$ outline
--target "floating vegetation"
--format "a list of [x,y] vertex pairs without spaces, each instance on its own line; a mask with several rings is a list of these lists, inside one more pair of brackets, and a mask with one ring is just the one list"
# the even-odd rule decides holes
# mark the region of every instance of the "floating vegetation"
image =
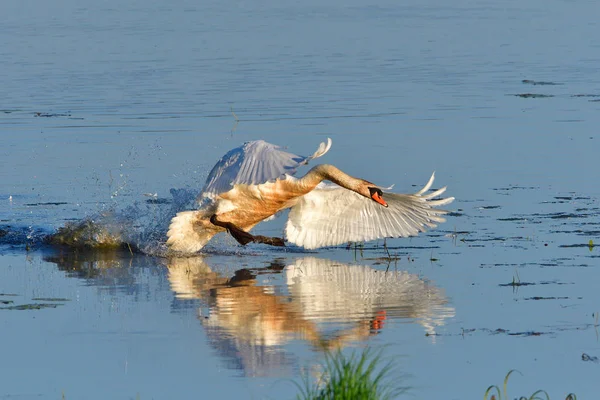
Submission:
[[51,205],[55,206],[62,205],[66,205],[69,203],[65,202],[43,202],[41,203],[28,203],[24,205],[27,206],[44,206]]
[[525,298],[522,300],[566,300],[570,298],[568,297],[553,297],[555,296],[548,297],[534,296],[532,297]]
[[46,118],[59,117],[70,117],[71,115],[71,113],[70,112],[62,113],[51,113],[39,112],[35,112],[34,115],[34,117],[42,117]]
[[600,359],[596,356],[591,356],[585,353],[583,353],[581,357],[582,357],[582,361],[590,362],[594,362],[596,363],[600,362]]
[[589,248],[590,250],[593,249],[594,245],[590,246],[589,242],[587,243],[572,244],[566,245],[561,245],[557,246],[560,248]]
[[146,199],[145,202],[149,204],[158,204],[160,205],[171,204],[174,202],[170,199],[162,198],[149,198],[151,199]]
[[39,298],[34,298],[31,300],[36,301],[40,301],[57,302],[65,302],[70,301],[70,299],[64,298],[47,298],[41,297]]
[[553,95],[544,94],[532,93],[523,93],[521,94],[514,94],[513,96],[524,98],[550,98],[555,96]]
[[425,336],[464,336],[471,333],[483,332],[492,335],[496,335],[503,334],[508,336],[529,337],[534,337],[553,334],[555,332],[528,331],[521,331],[513,332],[507,329],[499,328],[495,329],[483,328],[462,328],[461,333],[459,334],[450,334],[430,333],[426,333]]
[[499,284],[499,286],[504,287],[510,286],[512,287],[525,286],[536,285],[535,283],[529,282],[522,282],[513,280],[513,282],[504,284]]
[[27,304],[17,305],[5,307],[0,307],[0,310],[38,310],[46,308],[55,308],[58,306],[63,304],[47,303],[30,303],[32,304]]
[[507,218],[499,218],[496,220],[501,221],[513,222],[516,221],[527,221],[528,219],[529,218],[521,217],[511,217]]
[[[507,391],[507,387],[509,378],[514,371],[522,375],[524,375],[517,370],[512,369],[508,372],[504,379],[502,392],[497,385],[493,385],[489,386],[485,392],[484,396],[484,400],[503,400],[501,399],[509,400],[513,398],[513,396],[509,396]],[[525,400],[539,400],[543,399],[550,400],[549,394],[544,390],[538,390],[528,397],[524,395],[514,399]],[[573,393],[566,394],[565,400],[576,400],[577,396]],[[545,397],[541,397],[543,393]],[[495,392],[495,394],[491,393]]]
[[505,284],[499,284],[499,286],[510,286],[514,288],[515,287],[524,286],[535,285],[535,283],[527,282],[521,282],[517,271],[515,271],[516,276],[514,275],[513,274],[513,279],[511,283]]
[[537,85],[562,85],[562,83],[557,83],[549,81],[539,81],[524,79],[526,80],[522,80],[523,85],[524,84]]
[[535,190],[539,189],[539,187],[527,186],[523,186],[513,185],[515,186],[502,187],[498,188],[494,188],[491,190],[498,191],[502,191],[521,190]]

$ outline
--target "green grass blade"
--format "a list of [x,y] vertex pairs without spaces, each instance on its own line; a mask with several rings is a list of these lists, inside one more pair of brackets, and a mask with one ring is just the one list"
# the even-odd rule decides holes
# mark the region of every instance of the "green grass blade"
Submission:
[[500,389],[499,388],[497,385],[492,385],[488,387],[484,395],[484,400],[488,400],[488,396],[492,390],[493,389],[495,389],[497,393],[498,397],[498,400],[499,400],[502,398]]

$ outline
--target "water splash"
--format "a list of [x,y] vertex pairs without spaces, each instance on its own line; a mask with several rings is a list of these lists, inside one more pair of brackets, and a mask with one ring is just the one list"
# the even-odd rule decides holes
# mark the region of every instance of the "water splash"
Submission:
[[153,198],[119,209],[115,206],[109,209],[96,213],[81,220],[69,222],[54,232],[32,227],[14,227],[10,226],[0,227],[0,244],[6,244],[16,246],[32,246],[46,244],[95,249],[123,248],[151,255],[162,255],[166,253],[165,239],[170,220],[179,211],[196,208],[196,199],[199,191],[193,189],[170,189],[172,198],[168,199]]

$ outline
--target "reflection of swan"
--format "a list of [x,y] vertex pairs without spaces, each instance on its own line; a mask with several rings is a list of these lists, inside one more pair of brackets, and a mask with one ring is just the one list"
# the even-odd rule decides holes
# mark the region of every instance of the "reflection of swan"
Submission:
[[184,299],[199,298],[209,309],[208,314],[200,313],[200,319],[212,344],[229,361],[234,360],[236,368],[241,368],[252,374],[265,374],[266,370],[278,369],[290,359],[283,351],[282,345],[295,338],[303,339],[318,349],[331,349],[343,346],[349,342],[365,340],[382,329],[385,319],[414,319],[432,333],[448,318],[454,316],[454,309],[448,305],[442,291],[415,275],[404,272],[384,272],[365,266],[340,264],[333,261],[307,257],[298,259],[283,270],[286,275],[289,295],[280,294],[276,286],[257,286],[256,275],[280,273],[281,267],[238,270],[232,278],[211,270],[201,257],[188,258],[174,258],[169,261],[168,277],[177,298]]
[[[433,182],[433,175],[425,187],[412,195],[388,193],[383,194],[382,189],[370,182],[349,176],[332,165],[319,165],[310,170],[304,177],[297,179],[292,176],[298,167],[325,154],[331,146],[331,139],[322,144],[311,157],[302,157],[282,151],[278,147],[260,140],[248,143],[227,153],[215,166],[209,175],[201,196],[203,199],[200,210],[180,212],[171,222],[167,244],[174,250],[191,253],[198,251],[217,233],[227,231],[242,245],[252,242],[283,246],[283,239],[252,235],[247,232],[260,222],[285,209],[291,208],[286,228],[286,236],[288,241],[308,249],[387,237],[405,237],[415,235],[445,220],[441,217],[446,211],[434,208],[452,202],[453,198],[431,200],[444,192],[445,188],[426,194]],[[332,181],[334,185],[321,184],[325,180]]]
[[178,298],[200,298],[210,305],[210,314],[202,321],[207,326],[217,326],[223,328],[240,340],[256,345],[274,346],[285,342],[296,334],[310,341],[319,341],[318,333],[314,324],[303,319],[295,304],[290,304],[285,297],[274,294],[274,288],[270,286],[256,286],[255,276],[247,270],[239,270],[233,278],[222,277],[212,271],[201,257],[173,258],[169,260],[169,281]]
[[320,321],[334,320],[341,321],[361,320],[369,316],[373,316],[379,311],[385,311],[387,318],[412,318],[425,327],[427,333],[435,333],[435,327],[443,325],[445,319],[454,316],[454,309],[446,305],[447,301],[442,291],[416,275],[403,271],[383,271],[363,266],[342,264],[332,261],[308,257],[296,260],[293,265],[286,267],[287,282],[292,297],[301,304],[302,315],[309,320]]

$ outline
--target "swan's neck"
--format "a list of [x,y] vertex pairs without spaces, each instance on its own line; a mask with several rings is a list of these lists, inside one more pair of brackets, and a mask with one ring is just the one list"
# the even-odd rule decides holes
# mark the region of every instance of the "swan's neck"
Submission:
[[326,164],[322,164],[314,167],[303,177],[299,181],[300,186],[305,189],[307,193],[314,189],[318,184],[324,180],[328,180],[340,186],[358,193],[361,186],[365,181],[353,177],[343,172],[334,166]]

